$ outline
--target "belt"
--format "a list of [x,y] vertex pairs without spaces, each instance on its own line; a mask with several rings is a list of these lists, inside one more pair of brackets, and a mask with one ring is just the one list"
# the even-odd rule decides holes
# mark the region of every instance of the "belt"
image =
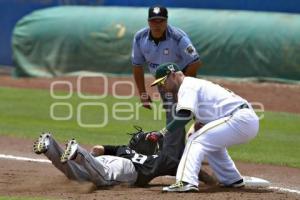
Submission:
[[232,115],[236,112],[241,109],[243,109],[248,108],[246,109],[250,108],[248,104],[246,103],[245,103],[241,105],[232,111],[230,115]]

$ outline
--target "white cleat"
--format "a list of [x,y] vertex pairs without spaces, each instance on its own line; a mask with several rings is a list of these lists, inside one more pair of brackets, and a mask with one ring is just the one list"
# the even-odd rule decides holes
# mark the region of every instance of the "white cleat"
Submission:
[[72,160],[76,158],[77,152],[78,144],[75,139],[71,139],[73,140],[70,140],[67,144],[66,148],[61,157],[61,162],[64,163],[68,161],[68,160]]
[[199,191],[198,187],[189,183],[184,182],[180,181],[167,187],[163,187],[162,191],[165,192],[197,192]]
[[33,147],[33,151],[37,154],[45,153],[47,150],[50,143],[50,140],[51,134],[47,132],[46,133],[42,133],[38,139],[34,142]]

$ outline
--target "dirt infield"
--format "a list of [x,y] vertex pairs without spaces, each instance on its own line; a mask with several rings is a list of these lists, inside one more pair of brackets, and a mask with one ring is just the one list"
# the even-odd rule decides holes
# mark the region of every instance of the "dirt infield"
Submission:
[[[242,189],[227,189],[216,186],[209,186],[201,184],[199,193],[179,194],[166,194],[161,192],[162,186],[172,183],[175,180],[164,177],[159,177],[152,181],[148,188],[129,188],[126,186],[120,186],[104,189],[96,190],[92,184],[88,183],[81,184],[74,182],[68,180],[65,176],[49,163],[42,163],[8,160],[0,159],[0,196],[19,196],[50,197],[62,199],[81,199],[85,200],[92,199],[156,199],[179,199],[183,198],[194,199],[205,199],[209,200],[230,199],[286,199],[290,200],[295,199],[300,199],[300,195],[269,189],[246,188]],[[243,175],[258,177],[269,180],[273,186],[300,190],[300,169],[291,168],[268,165],[261,165],[237,162],[237,165]],[[11,138],[13,137],[0,136],[1,154],[10,154],[28,157],[45,159],[46,157],[32,153],[32,141],[28,140]]]
[[[10,160],[0,158],[0,196],[20,196],[41,197],[65,199],[153,199],[180,199],[184,198],[193,199],[209,199],[209,200],[222,199],[300,199],[300,194],[279,191],[276,189],[259,189],[255,188],[233,189],[226,189],[215,186],[209,186],[201,184],[199,193],[179,194],[169,194],[161,193],[161,186],[171,184],[174,180],[164,177],[160,177],[152,181],[149,188],[129,188],[126,186],[118,186],[111,188],[96,190],[92,184],[88,183],[84,184],[80,184],[67,180],[64,175],[52,166],[51,164]],[[252,102],[262,102],[267,110],[300,113],[300,85],[287,85],[283,84],[234,82],[215,80],[218,83],[234,91]],[[269,180],[274,187],[279,187],[293,189],[300,192],[300,169],[268,165],[262,165],[237,162],[237,165],[243,175],[258,177]],[[75,92],[78,89],[76,83],[77,79],[73,77],[54,79],[13,79],[7,75],[0,77],[0,87],[13,87],[30,88],[49,89],[54,80],[63,80],[71,83]],[[31,149],[33,141],[4,136],[0,136],[0,154],[30,157],[33,158],[44,158],[46,157],[33,154]],[[103,91],[102,83],[95,79],[90,79],[82,85],[83,90],[87,92],[96,93]],[[121,81],[132,81],[132,79],[126,78],[108,78],[108,90],[110,94],[113,90],[113,84],[116,80]],[[127,94],[130,89],[128,84],[119,84],[115,91],[119,95]],[[66,85],[56,85],[55,89],[67,90]],[[148,84],[153,80],[150,78],[146,80]],[[151,94],[157,92],[152,89]]]
[[[174,180],[164,177],[160,177],[153,180],[148,188],[129,188],[126,186],[118,186],[106,189],[97,190],[92,184],[88,183],[81,184],[67,180],[64,175],[49,163],[39,163],[0,159],[0,195],[15,196],[35,196],[50,197],[66,199],[134,199],[177,199],[181,198],[196,199],[275,199],[300,199],[300,195],[267,189],[243,188],[245,189],[226,189],[215,186],[209,186],[202,184],[199,193],[187,194],[169,194],[161,193],[162,186],[172,183]],[[281,187],[300,190],[300,169],[267,165],[261,165],[237,162],[237,165],[242,174],[266,179],[272,182],[272,186]],[[28,140],[11,138],[11,137],[0,136],[0,149],[2,154],[10,154],[35,158],[45,159],[47,157],[35,155],[32,151],[32,141]]]

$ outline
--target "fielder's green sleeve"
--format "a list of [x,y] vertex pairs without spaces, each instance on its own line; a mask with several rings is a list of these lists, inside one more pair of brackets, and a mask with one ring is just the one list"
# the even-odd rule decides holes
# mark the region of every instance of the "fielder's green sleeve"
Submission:
[[185,109],[178,111],[174,117],[174,118],[171,122],[167,124],[166,128],[165,128],[159,132],[163,133],[161,134],[165,134],[167,132],[173,132],[177,130],[179,128],[185,127],[185,126],[193,117],[192,112],[188,110],[183,110]]

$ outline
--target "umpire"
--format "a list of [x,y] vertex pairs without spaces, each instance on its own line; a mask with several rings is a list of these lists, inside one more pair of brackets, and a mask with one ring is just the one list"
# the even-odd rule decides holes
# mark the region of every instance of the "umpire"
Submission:
[[[185,32],[178,28],[168,25],[168,12],[166,8],[161,6],[154,6],[149,8],[148,13],[148,23],[149,27],[143,28],[136,33],[133,40],[132,57],[133,73],[136,85],[138,89],[140,97],[140,100],[145,108],[151,109],[151,98],[148,94],[145,87],[144,73],[143,64],[147,64],[150,72],[154,75],[158,66],[163,63],[170,62],[176,63],[180,66],[184,66],[180,70],[187,76],[191,76],[195,77],[197,75],[197,71],[201,65],[199,55],[193,45],[188,36]],[[185,129],[183,128],[169,135],[168,133],[165,137],[163,148],[166,147],[165,151],[170,155],[179,160],[182,155],[185,143]],[[158,86],[159,91],[164,104],[164,110],[165,108],[167,117],[166,121],[167,125],[173,118],[171,110],[175,108],[174,104],[176,100],[173,96],[166,93]]]

